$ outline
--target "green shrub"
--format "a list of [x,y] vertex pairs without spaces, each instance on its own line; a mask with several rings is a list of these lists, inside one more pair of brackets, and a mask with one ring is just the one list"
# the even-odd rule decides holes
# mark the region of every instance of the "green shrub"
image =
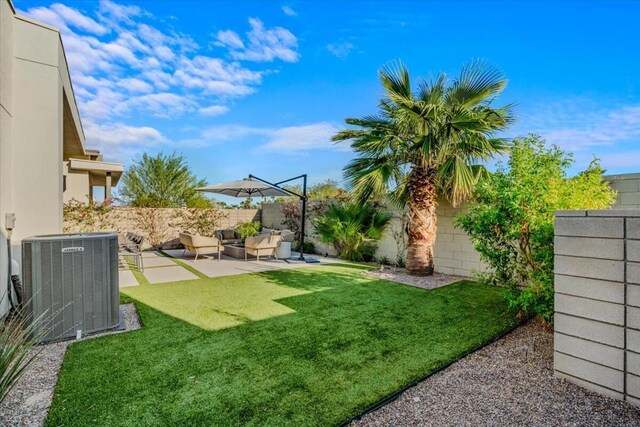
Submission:
[[256,221],[245,221],[247,222],[242,222],[238,224],[235,228],[240,234],[243,241],[247,238],[259,232],[261,226],[260,222]]
[[[312,241],[305,240],[304,245],[304,253],[307,254],[313,254],[317,253],[316,250],[315,245]],[[299,241],[297,240],[292,244],[292,249],[299,252]]]
[[385,229],[392,217],[388,212],[373,204],[352,203],[331,203],[326,209],[324,213],[317,216],[314,220],[316,232],[320,240],[324,243],[333,245],[340,258],[355,261],[361,261],[372,260],[376,249],[375,242],[381,238]]
[[405,258],[401,255],[398,255],[396,261],[395,266],[399,268],[405,268],[406,264]]
[[512,308],[518,310],[521,316],[538,315],[546,322],[552,323],[553,309],[553,267],[554,211],[564,209],[606,209],[611,207],[615,200],[615,193],[603,179],[603,170],[597,160],[592,161],[586,170],[573,177],[567,177],[567,171],[573,162],[571,155],[554,146],[548,149],[538,135],[515,139],[507,165],[500,164],[497,171],[479,183],[474,193],[474,203],[467,213],[458,217],[456,222],[470,237],[481,257],[491,268],[491,272],[483,274],[480,278],[493,284],[507,287],[505,294]]

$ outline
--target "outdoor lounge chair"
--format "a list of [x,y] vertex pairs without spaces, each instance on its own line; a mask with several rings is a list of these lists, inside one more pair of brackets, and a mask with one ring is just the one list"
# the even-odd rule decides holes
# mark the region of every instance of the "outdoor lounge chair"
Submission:
[[258,235],[249,237],[245,241],[245,260],[247,260],[247,256],[248,254],[256,256],[258,261],[260,255],[275,256],[277,260],[276,250],[281,239],[281,235],[263,234]]
[[218,252],[218,259],[221,259],[221,254],[223,249],[223,245],[218,238],[193,234],[186,232],[181,232],[179,237],[180,243],[184,246],[185,250],[183,253],[187,251],[195,253],[195,261],[202,254],[208,254]]
[[119,256],[126,258],[127,257],[132,259],[138,269],[142,272],[144,272],[144,267],[142,253],[142,246],[144,242],[144,237],[136,234],[127,232],[123,235],[118,235],[119,245]]

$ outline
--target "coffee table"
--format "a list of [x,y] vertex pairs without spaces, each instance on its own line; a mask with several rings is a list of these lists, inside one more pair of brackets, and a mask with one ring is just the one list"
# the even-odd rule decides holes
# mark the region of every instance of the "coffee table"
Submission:
[[224,245],[224,249],[223,253],[234,258],[240,259],[244,259],[245,257],[245,252],[244,245],[240,244],[231,244],[229,245]]

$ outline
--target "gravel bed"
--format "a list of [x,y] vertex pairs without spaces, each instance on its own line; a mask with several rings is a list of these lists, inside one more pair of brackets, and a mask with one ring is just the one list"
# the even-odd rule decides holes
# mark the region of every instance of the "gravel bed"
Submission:
[[553,378],[553,335],[536,323],[530,322],[498,341],[468,356],[406,391],[396,400],[357,421],[353,426],[584,426],[640,426],[640,408],[590,392],[571,383]]
[[469,279],[468,277],[442,274],[440,273],[435,273],[430,276],[415,276],[408,274],[406,270],[394,267],[384,267],[384,270],[369,270],[362,273],[376,278],[395,282],[424,289],[435,289],[462,280]]
[[[68,340],[39,346],[33,350],[39,352],[29,368],[25,372],[10,392],[4,402],[0,403],[0,426],[42,426],[44,422],[53,397],[53,393],[64,356],[68,346],[76,342],[75,340]],[[121,307],[125,321],[126,329],[122,331],[113,331],[87,336],[84,340],[110,334],[120,333],[141,328],[141,325],[134,304],[122,304]]]

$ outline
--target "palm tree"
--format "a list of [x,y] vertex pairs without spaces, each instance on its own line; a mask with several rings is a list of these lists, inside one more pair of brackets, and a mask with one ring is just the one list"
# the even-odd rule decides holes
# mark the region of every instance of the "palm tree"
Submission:
[[431,275],[434,269],[433,248],[436,236],[436,209],[438,196],[446,198],[455,206],[470,196],[476,183],[485,170],[481,163],[507,150],[510,144],[504,139],[496,138],[495,133],[506,128],[512,121],[512,105],[495,108],[491,104],[507,85],[501,72],[481,61],[475,61],[463,67],[459,77],[449,81],[443,73],[430,82],[420,80],[416,93],[412,90],[408,69],[402,64],[381,68],[379,75],[386,96],[379,101],[378,115],[347,119],[346,123],[358,128],[344,130],[334,136],[333,141],[349,141],[357,157],[344,168],[344,175],[355,198],[361,201],[387,194],[399,206],[408,208],[408,245],[406,268],[413,275]]

